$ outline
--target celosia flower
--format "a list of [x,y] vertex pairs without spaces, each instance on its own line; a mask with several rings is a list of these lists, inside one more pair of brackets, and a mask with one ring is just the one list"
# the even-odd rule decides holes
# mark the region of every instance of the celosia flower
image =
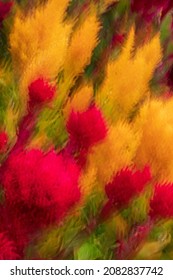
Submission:
[[29,86],[29,95],[31,104],[38,104],[48,102],[52,100],[55,94],[56,88],[49,83],[48,81],[43,78],[38,78],[38,79],[32,82]]
[[8,140],[8,136],[7,136],[6,132],[2,131],[4,132],[0,132],[0,153],[4,151],[4,149],[6,146]]
[[150,201],[150,210],[149,214],[152,219],[167,218],[173,218],[173,184],[167,184],[163,185],[157,184],[159,185],[156,185],[154,190],[154,194],[151,200]]
[[163,17],[167,12],[173,8],[173,2],[170,0],[149,0],[151,1],[145,0],[131,0],[131,9],[132,11],[140,14],[145,20],[150,21],[157,15],[161,15]]
[[143,191],[145,185],[151,180],[151,176],[150,171],[148,167],[146,167],[141,171],[139,170],[135,171],[128,168],[122,170],[118,173],[116,175],[112,181],[112,182],[108,183],[105,188],[109,201],[112,205],[118,209],[120,209],[127,206],[132,199]]
[[75,148],[73,149],[76,151],[86,150],[98,142],[105,138],[107,132],[106,125],[105,121],[100,110],[94,105],[84,112],[72,112],[67,123],[67,130],[69,134],[69,138],[71,146]]
[[10,2],[5,3],[1,1],[0,2],[0,26],[2,22],[6,17],[7,17],[13,5],[13,2],[10,1]]
[[0,260],[15,260],[19,258],[18,254],[16,252],[15,246],[13,241],[9,240],[9,239],[6,235],[6,234],[1,232],[0,235]]
[[44,154],[39,150],[32,150],[30,151],[22,151],[13,153],[9,158],[3,168],[1,179],[5,194],[5,207],[0,212],[2,224],[0,228],[4,230],[8,229],[11,238],[14,239],[21,256],[23,255],[23,251],[32,236],[42,229],[49,225],[53,225],[61,220],[67,212],[75,203],[79,201],[80,195],[80,190],[78,184],[79,175],[79,170],[75,162],[69,157],[64,158],[62,155],[57,155],[54,151]]
[[22,204],[28,207],[34,206],[42,208],[50,207],[53,205],[55,209],[59,209],[63,212],[69,209],[80,197],[80,192],[78,186],[79,170],[76,164],[69,158],[65,158],[61,155],[58,155],[53,151],[46,154],[38,150],[32,150],[30,151],[21,151],[10,156],[8,160],[2,177],[2,181],[5,191],[6,200],[8,204]]

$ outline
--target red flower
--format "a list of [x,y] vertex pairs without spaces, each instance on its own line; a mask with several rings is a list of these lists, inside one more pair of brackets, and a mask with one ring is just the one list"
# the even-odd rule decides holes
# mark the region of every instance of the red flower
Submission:
[[80,192],[78,186],[79,170],[76,164],[69,158],[64,158],[60,155],[57,156],[53,151],[46,154],[38,150],[33,150],[29,151],[23,151],[18,153],[14,153],[8,160],[2,177],[2,181],[5,191],[6,200],[8,204],[19,204],[21,203],[28,207],[34,206],[44,208],[55,206],[63,211],[67,211],[80,197]]
[[149,0],[151,1],[145,0],[131,0],[131,10],[141,15],[145,20],[150,21],[156,16],[160,14],[162,18],[167,12],[173,8],[173,2],[170,0]]
[[5,192],[5,203],[0,212],[1,223],[0,228],[2,230],[8,230],[10,237],[14,239],[21,256],[24,254],[24,249],[35,234],[41,230],[60,221],[71,207],[80,200],[80,190],[78,184],[79,175],[79,170],[75,162],[70,157],[66,158],[61,155],[57,155],[54,151],[45,154],[38,150],[33,150],[29,151],[22,151],[13,153],[8,159],[3,168],[1,177],[2,185]]
[[150,171],[148,167],[146,167],[141,171],[137,170],[137,171],[132,170],[128,168],[122,170],[114,177],[113,181],[106,185],[105,189],[110,203],[118,209],[120,209],[127,206],[132,199],[143,191],[144,187],[151,179]]
[[6,234],[1,232],[0,235],[0,260],[15,260],[19,258],[18,254],[16,252],[15,246],[13,241],[9,240],[9,239],[6,235]]
[[150,201],[150,212],[149,214],[152,219],[165,218],[173,218],[173,184],[169,184],[161,185],[157,184],[159,185],[156,185],[154,190],[154,194],[151,200]]
[[39,78],[31,83],[29,87],[29,94],[31,105],[32,105],[48,102],[52,100],[55,94],[56,89],[54,86],[50,85],[50,83],[46,80],[42,78]]
[[91,107],[86,111],[81,113],[82,112],[72,112],[67,123],[67,130],[69,134],[70,142],[71,146],[73,146],[75,151],[88,150],[88,148],[92,146],[101,140],[105,138],[107,131],[105,121],[99,109],[94,105]]
[[8,141],[8,137],[6,133],[7,132],[1,132],[0,135],[0,152],[3,152],[5,148]]

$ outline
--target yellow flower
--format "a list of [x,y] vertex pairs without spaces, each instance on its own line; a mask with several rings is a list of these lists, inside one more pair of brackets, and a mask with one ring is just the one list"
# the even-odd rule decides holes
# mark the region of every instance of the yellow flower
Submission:
[[98,91],[96,97],[96,102],[100,105],[104,112],[111,122],[114,122],[121,118],[122,119],[127,119],[132,114],[139,102],[146,98],[149,93],[149,83],[153,75],[154,70],[161,59],[161,49],[159,37],[158,33],[151,41],[134,51],[134,28],[132,28],[128,36],[127,41],[124,46],[122,51],[117,59],[108,63],[106,77],[101,87]]
[[132,164],[132,160],[135,154],[136,149],[138,144],[138,136],[133,130],[131,126],[127,123],[123,122],[120,122],[115,125],[110,127],[107,138],[101,143],[93,148],[90,154],[88,159],[90,163],[94,165],[97,169],[97,174],[99,181],[105,184],[109,182],[115,174],[118,171],[124,167]]
[[147,164],[149,164],[151,168],[154,178],[158,181],[173,181],[173,147],[172,143],[173,135],[173,110],[172,112],[173,104],[173,99],[168,100],[170,101],[165,102],[161,100],[157,100],[153,99],[145,104],[141,109],[139,116],[137,117],[135,125],[137,130],[141,133],[141,137],[140,144],[137,150],[135,158],[135,163],[140,166]]
[[69,99],[64,109],[64,115],[66,119],[67,120],[71,111],[82,112],[86,111],[88,108],[92,99],[93,95],[93,88],[90,86],[86,84],[87,85],[83,85],[75,92],[73,97]]

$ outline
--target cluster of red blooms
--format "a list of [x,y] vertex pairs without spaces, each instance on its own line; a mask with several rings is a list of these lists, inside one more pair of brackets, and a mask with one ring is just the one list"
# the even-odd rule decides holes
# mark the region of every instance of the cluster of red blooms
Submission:
[[10,236],[20,250],[20,254],[32,235],[36,233],[39,230],[49,225],[59,222],[66,213],[80,198],[80,190],[78,185],[79,169],[73,159],[67,158],[63,158],[62,155],[58,155],[53,151],[49,152],[45,154],[39,150],[31,150],[29,151],[22,151],[14,153],[7,160],[1,174],[1,180],[5,193],[5,203],[1,209],[2,231],[8,230]]
[[116,175],[110,183],[106,185],[105,190],[109,200],[112,205],[116,207],[116,209],[120,209],[126,206],[128,206],[129,202],[136,196],[140,194],[143,190],[146,184],[151,181],[151,176],[150,171],[148,167],[146,167],[141,171],[139,170],[135,171],[132,169],[127,168],[122,170],[118,173]]
[[[7,158],[2,164],[0,171],[0,178],[4,193],[4,202],[0,207],[0,259],[20,259],[24,257],[25,250],[30,241],[36,236],[37,232],[51,225],[57,224],[80,199],[80,194],[79,179],[81,166],[80,157],[87,154],[89,149],[94,145],[106,137],[107,131],[105,120],[100,111],[94,104],[84,112],[72,112],[67,123],[67,130],[69,134],[69,141],[66,148],[66,152],[57,154],[54,150],[44,153],[43,151],[34,149],[26,151],[23,146],[17,145],[17,149],[12,149]],[[137,170],[128,168],[124,169],[117,173],[111,182],[104,187],[108,198],[108,202],[105,211],[109,208],[119,210],[128,206],[132,199],[141,193],[146,185],[151,181],[150,169],[146,167],[142,170]],[[173,217],[172,205],[173,203],[173,186],[169,185],[161,186],[156,184],[150,203],[150,210],[149,215],[153,221],[158,218],[168,218]],[[35,109],[38,109],[39,105],[45,104],[53,99],[56,89],[45,80],[41,78],[33,82],[29,87],[29,99],[30,104],[36,104]],[[0,148],[2,151],[7,143],[8,136],[3,132],[0,133]],[[29,107],[29,115],[32,116],[30,111],[32,107]],[[19,139],[21,134],[19,133]]]
[[149,0],[151,1],[145,0],[131,0],[131,10],[141,15],[142,18],[147,21],[150,21],[155,17],[159,15],[160,15],[162,19],[173,7],[173,1],[171,0]]
[[3,21],[8,15],[11,10],[12,6],[13,6],[13,2],[9,1],[11,2],[7,2],[5,3],[1,1],[0,2],[0,26]]
[[[2,165],[0,177],[4,191],[5,201],[0,207],[0,217],[1,221],[0,228],[0,249],[1,253],[0,257],[5,259],[22,258],[26,247],[38,231],[48,226],[59,222],[74,204],[80,200],[80,190],[78,182],[80,174],[80,168],[73,156],[73,153],[61,153],[57,154],[54,150],[44,153],[40,150],[25,150],[23,145],[16,145],[17,149],[12,149],[8,157]],[[69,143],[74,148],[73,152],[78,152],[81,150],[86,150],[106,136],[106,126],[103,118],[99,110],[94,105],[83,113],[72,113],[67,124],[67,129],[69,133]],[[35,110],[53,99],[55,92],[55,87],[51,86],[47,80],[40,78],[32,82],[29,88],[29,119],[32,123],[32,106],[36,105]],[[2,149],[7,141],[5,133],[1,133],[0,142]],[[23,144],[23,135],[20,131],[24,126],[19,127],[18,142]],[[26,115],[27,123],[28,125],[28,118]],[[9,250],[9,255],[5,253]],[[19,140],[22,136],[22,142]]]
[[[80,198],[80,191],[78,181],[80,173],[79,168],[74,160],[71,156],[65,156],[52,151],[44,153],[40,150],[24,150],[20,145],[9,153],[7,160],[2,164],[0,178],[4,190],[5,202],[0,207],[0,221],[1,219],[0,230],[1,234],[0,243],[1,258],[16,258],[17,255],[23,257],[25,247],[36,233],[41,229],[53,224],[59,222],[68,211]],[[53,97],[55,90],[52,86],[49,86],[48,82],[42,79],[39,79],[32,83],[29,89],[30,102],[34,102],[38,105],[50,101]],[[17,254],[12,254],[9,249],[9,255],[6,254],[7,248],[10,248],[11,244],[15,244]],[[1,133],[1,148],[3,148],[6,141],[5,134]],[[6,232],[8,238],[4,236]]]
[[[108,203],[106,206],[105,210],[113,207],[118,210],[128,206],[132,199],[139,195],[144,189],[147,183],[151,183],[151,177],[150,170],[147,166],[141,171],[139,170],[135,171],[129,168],[121,170],[122,171],[118,172],[111,182],[105,186],[105,190],[108,198]],[[173,184],[172,183],[168,184],[156,184],[154,187],[154,192],[150,200],[149,207],[149,216],[153,221],[159,219],[166,219],[173,218]]]

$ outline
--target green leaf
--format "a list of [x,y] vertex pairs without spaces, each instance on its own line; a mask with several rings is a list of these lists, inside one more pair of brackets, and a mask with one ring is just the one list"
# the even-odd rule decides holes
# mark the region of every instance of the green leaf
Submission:
[[82,244],[82,245],[77,251],[75,255],[75,259],[80,260],[93,260],[100,259],[101,255],[101,253],[100,249],[99,249],[97,244],[91,243],[91,241],[87,241],[86,243]]

